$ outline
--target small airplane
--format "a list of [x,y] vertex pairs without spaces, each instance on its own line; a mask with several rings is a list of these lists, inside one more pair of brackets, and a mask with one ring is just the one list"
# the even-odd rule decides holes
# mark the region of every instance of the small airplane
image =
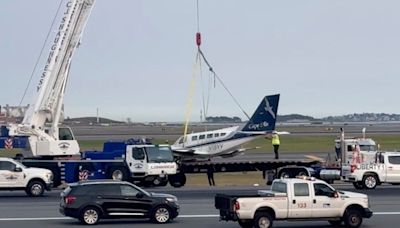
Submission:
[[[212,157],[220,156],[225,158],[235,156],[247,150],[255,149],[257,148],[241,148],[241,145],[250,141],[270,134],[275,131],[275,126],[280,95],[277,94],[264,97],[253,115],[247,123],[243,127],[237,126],[226,128],[208,131],[193,133],[182,136],[171,146],[174,155],[179,157],[184,160],[189,159],[209,159]],[[287,132],[275,132],[279,134],[290,134]]]

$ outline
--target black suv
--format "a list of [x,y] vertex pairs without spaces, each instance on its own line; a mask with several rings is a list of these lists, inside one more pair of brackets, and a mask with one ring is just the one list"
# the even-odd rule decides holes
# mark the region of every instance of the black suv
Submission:
[[178,216],[179,208],[176,196],[166,194],[150,193],[130,183],[121,181],[87,181],[70,184],[61,194],[60,212],[66,216],[77,218],[84,224],[93,225],[97,223],[100,218],[149,218],[156,223],[166,223]]

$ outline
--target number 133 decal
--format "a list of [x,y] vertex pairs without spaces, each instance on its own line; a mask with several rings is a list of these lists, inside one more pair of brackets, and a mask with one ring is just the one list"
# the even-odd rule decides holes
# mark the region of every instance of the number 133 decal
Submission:
[[305,203],[298,203],[297,206],[298,204],[298,208],[307,208],[307,204]]

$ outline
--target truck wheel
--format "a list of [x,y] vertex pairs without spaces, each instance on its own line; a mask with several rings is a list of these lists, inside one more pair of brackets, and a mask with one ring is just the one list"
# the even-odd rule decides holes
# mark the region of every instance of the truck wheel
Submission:
[[291,175],[287,172],[283,171],[284,172],[281,172],[279,176],[281,179],[284,178],[289,178],[290,176]]
[[165,179],[157,177],[157,179],[156,177],[153,181],[153,185],[156,186],[166,186],[168,183],[168,179]]
[[42,196],[44,192],[45,188],[43,182],[34,180],[28,183],[28,185],[25,190],[28,195],[34,197]]
[[273,223],[273,221],[272,217],[269,213],[265,212],[257,212],[254,219],[254,227],[257,228],[268,228],[272,227]]
[[341,220],[328,220],[328,221],[331,225],[335,227],[339,227],[341,225],[343,221]]
[[83,223],[87,225],[93,225],[97,224],[100,219],[100,213],[98,209],[94,207],[87,207],[82,210],[79,220]]
[[252,228],[253,226],[253,221],[251,220],[238,220],[239,225],[243,228]]
[[355,189],[362,190],[364,188],[363,184],[364,183],[359,181],[357,182],[353,182],[353,187],[354,185]]
[[169,176],[169,181],[170,185],[177,188],[180,187],[184,186],[186,183],[186,178],[185,174],[177,174]]
[[124,167],[111,167],[108,172],[108,178],[115,180],[126,181],[128,180],[128,172],[126,168]]
[[170,209],[166,206],[158,206],[153,212],[151,218],[152,221],[156,223],[166,223],[170,221],[171,217],[171,213]]
[[377,186],[378,182],[377,177],[374,175],[370,174],[363,176],[363,187],[367,189],[373,189]]
[[362,223],[362,216],[359,210],[353,209],[349,209],[351,210],[346,210],[345,214],[343,219],[346,227],[354,228],[358,228]]

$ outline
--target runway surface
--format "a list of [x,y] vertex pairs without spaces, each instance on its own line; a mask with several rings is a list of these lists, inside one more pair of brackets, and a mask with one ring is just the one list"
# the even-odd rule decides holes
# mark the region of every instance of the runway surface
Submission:
[[[162,225],[152,224],[142,220],[104,220],[96,227],[180,227],[184,228],[189,227],[193,228],[208,227],[226,228],[231,227],[239,227],[236,223],[230,222],[219,222],[218,217],[218,212],[214,207],[214,202],[213,198],[216,193],[238,194],[241,193],[253,193],[260,189],[265,189],[269,186],[261,187],[244,187],[237,187],[191,188],[187,187],[179,189],[169,188],[158,188],[146,189],[149,191],[169,193],[178,196],[181,207],[181,212],[179,217],[171,223]],[[25,196],[23,192],[0,192],[0,221],[1,227],[25,228],[44,227],[68,227],[72,226],[81,227],[80,223],[77,220],[64,217],[58,213],[59,195],[61,190],[55,190],[40,198],[30,198]],[[357,191],[369,194],[371,207],[375,214],[371,219],[364,219],[364,227],[396,227],[400,221],[400,186],[383,185],[374,190],[364,191]],[[292,222],[276,221],[273,227],[329,227],[328,222]],[[334,185],[337,189],[355,191],[352,186],[342,183]]]

